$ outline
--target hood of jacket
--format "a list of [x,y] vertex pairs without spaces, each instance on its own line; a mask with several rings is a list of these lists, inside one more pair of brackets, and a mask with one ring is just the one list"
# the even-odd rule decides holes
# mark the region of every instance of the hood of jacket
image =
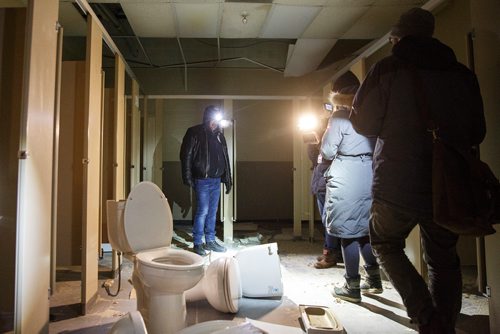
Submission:
[[411,63],[420,69],[437,70],[449,70],[457,65],[457,59],[452,49],[434,38],[424,37],[407,36],[403,38],[393,47],[392,52],[395,57],[405,62]]

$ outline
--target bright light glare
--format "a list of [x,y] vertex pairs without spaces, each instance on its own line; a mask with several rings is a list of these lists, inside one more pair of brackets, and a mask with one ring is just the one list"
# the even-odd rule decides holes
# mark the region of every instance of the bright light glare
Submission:
[[301,116],[298,121],[298,126],[299,130],[304,131],[310,131],[315,129],[318,125],[318,120],[316,116],[312,114],[308,114]]
[[217,113],[216,115],[215,113],[214,120],[218,122],[222,120],[223,116],[222,113]]
[[222,119],[219,122],[219,126],[223,128],[227,127],[231,124],[230,123],[228,120]]

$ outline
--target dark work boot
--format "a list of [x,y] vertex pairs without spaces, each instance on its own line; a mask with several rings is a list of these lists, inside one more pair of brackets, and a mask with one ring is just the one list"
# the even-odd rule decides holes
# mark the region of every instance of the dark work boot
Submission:
[[427,324],[420,324],[418,327],[418,333],[421,334],[448,334],[455,333],[455,329],[446,329],[441,319],[435,314],[431,317],[431,318]]
[[222,245],[218,244],[214,239],[214,241],[210,241],[205,244],[205,250],[209,251],[220,252],[226,252],[226,247]]
[[199,244],[201,245],[194,245],[193,248],[193,252],[199,255],[203,256],[207,255],[207,253],[204,248],[203,245]]
[[366,277],[365,281],[360,287],[362,293],[365,294],[367,293],[372,294],[380,294],[383,292],[383,288],[381,280],[380,272],[380,268],[374,268],[368,269],[365,265],[365,270],[368,276]]
[[332,293],[333,296],[347,301],[357,303],[361,302],[360,283],[360,277],[354,278],[350,278],[346,277],[346,282],[343,287],[339,288],[340,287],[335,287]]

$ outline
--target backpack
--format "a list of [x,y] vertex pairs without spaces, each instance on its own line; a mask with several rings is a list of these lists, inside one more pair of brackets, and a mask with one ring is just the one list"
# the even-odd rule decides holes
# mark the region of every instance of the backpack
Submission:
[[415,67],[409,66],[416,94],[418,98],[418,107],[421,112],[423,120],[427,123],[427,129],[433,135],[432,174],[432,191],[433,219],[436,224],[459,235],[485,236],[496,232],[492,225],[500,223],[500,183],[487,164],[479,159],[478,154],[471,148],[461,148],[446,142],[438,135],[439,125],[432,120],[427,97],[423,88],[423,83]]
[[457,234],[462,235],[482,236],[492,234],[496,232],[492,225],[500,222],[500,184],[488,165],[479,159],[473,152],[462,150],[447,144],[440,137],[435,137],[433,143],[432,180],[432,188],[433,216],[435,223]]

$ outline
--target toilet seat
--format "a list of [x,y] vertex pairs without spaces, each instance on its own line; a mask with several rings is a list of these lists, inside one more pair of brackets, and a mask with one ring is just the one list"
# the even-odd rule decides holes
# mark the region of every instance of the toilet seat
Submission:
[[200,264],[200,259],[198,255],[194,253],[179,249],[175,249],[168,247],[139,252],[136,256],[136,260],[143,265],[151,268],[177,270],[190,270],[199,268]]
[[[124,231],[132,252],[137,254],[142,251],[150,250],[170,246],[173,234],[173,219],[169,204],[161,189],[154,183],[145,181],[140,183],[133,188],[127,198],[124,213]],[[139,220],[142,224],[136,224]]]

